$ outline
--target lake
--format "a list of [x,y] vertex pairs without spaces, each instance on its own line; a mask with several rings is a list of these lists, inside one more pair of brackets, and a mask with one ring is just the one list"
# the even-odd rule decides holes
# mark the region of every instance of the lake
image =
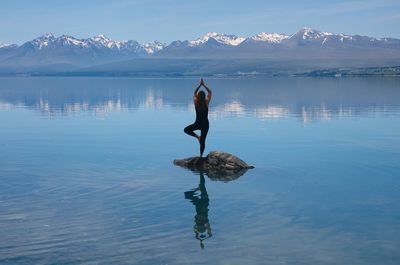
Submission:
[[400,264],[400,78],[211,78],[204,80],[214,90],[209,112],[210,125],[205,154],[213,150],[220,150],[234,154],[255,167],[236,179],[229,181],[211,179],[205,174],[174,166],[172,160],[198,155],[199,149],[197,140],[184,134],[183,128],[194,121],[195,114],[191,95],[199,79],[185,78],[120,78],[2,77],[0,84],[0,264],[319,264]]

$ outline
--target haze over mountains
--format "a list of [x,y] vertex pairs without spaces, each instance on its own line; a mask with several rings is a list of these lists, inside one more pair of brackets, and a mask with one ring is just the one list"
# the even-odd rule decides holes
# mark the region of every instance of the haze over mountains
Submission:
[[[0,73],[49,72],[77,71],[82,69],[86,72],[95,71],[104,71],[162,72],[171,70],[174,74],[189,68],[197,72],[212,68],[213,73],[222,73],[232,71],[265,71],[265,67],[280,68],[290,67],[308,69],[326,67],[375,66],[383,66],[400,65],[400,39],[388,38],[376,38],[364,36],[339,34],[324,32],[309,28],[303,28],[291,35],[264,32],[250,37],[244,37],[211,32],[195,40],[175,41],[167,44],[156,41],[142,45],[135,40],[121,41],[112,40],[103,35],[85,39],[78,39],[72,36],[64,35],[57,37],[52,34],[46,34],[20,45],[13,45],[0,44]],[[227,65],[227,60],[233,62]]]

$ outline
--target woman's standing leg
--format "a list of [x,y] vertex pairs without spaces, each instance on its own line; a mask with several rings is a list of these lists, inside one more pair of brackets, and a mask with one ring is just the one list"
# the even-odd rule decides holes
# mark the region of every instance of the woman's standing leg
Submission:
[[207,127],[201,129],[200,144],[200,157],[202,157],[205,149],[205,142],[209,128],[209,126],[205,126]]

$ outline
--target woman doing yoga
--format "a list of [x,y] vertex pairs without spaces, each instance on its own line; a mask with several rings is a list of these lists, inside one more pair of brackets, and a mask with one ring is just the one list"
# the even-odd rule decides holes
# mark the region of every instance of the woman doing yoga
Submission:
[[[208,112],[208,108],[212,95],[212,91],[207,87],[202,78],[199,85],[195,89],[193,98],[196,112],[196,119],[194,123],[188,126],[184,130],[184,132],[193,137],[197,138],[200,144],[200,156],[202,158],[205,147],[205,142],[207,134],[209,129]],[[202,85],[208,92],[207,97],[204,91],[197,92]],[[196,130],[200,130],[201,134],[200,136],[193,132]]]

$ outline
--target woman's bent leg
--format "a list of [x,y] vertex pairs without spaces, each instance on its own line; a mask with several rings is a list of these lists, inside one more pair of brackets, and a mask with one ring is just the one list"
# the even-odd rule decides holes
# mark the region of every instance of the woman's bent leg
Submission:
[[197,133],[196,135],[193,131],[197,129],[198,129],[196,125],[194,124],[192,124],[184,128],[184,132],[187,134],[196,138],[198,138]]

